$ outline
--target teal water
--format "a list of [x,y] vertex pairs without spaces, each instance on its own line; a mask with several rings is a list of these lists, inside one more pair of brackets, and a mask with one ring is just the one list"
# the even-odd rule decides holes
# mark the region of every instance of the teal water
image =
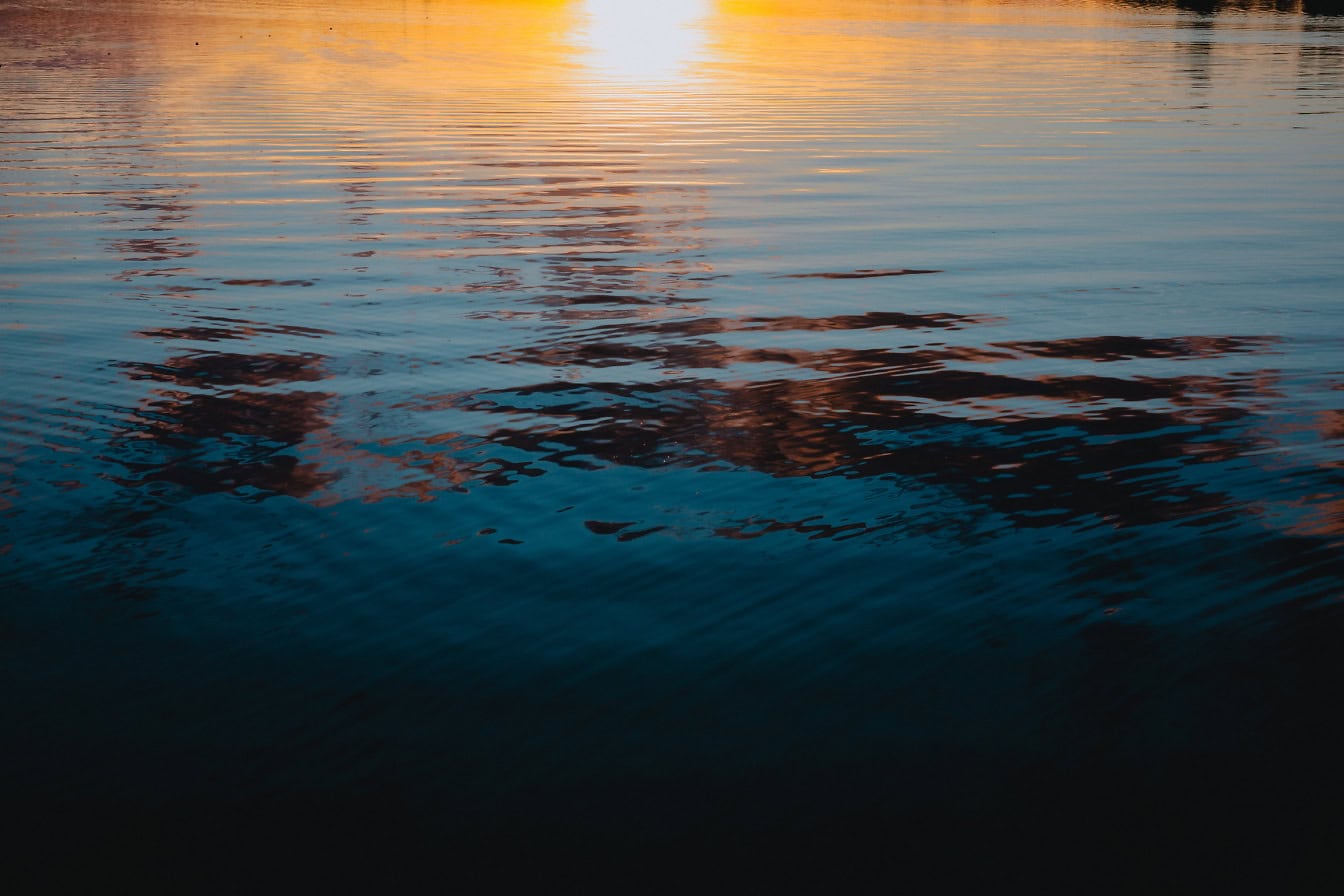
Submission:
[[144,871],[239,827],[314,841],[392,830],[411,840],[577,850],[675,843],[862,844],[988,831],[1015,848],[1040,812],[1048,829],[1141,854],[1140,866],[1290,836],[1301,860],[1283,874],[1316,874],[1337,834],[1344,585],[1344,19],[1320,5],[818,2],[669,4],[653,27],[601,3],[313,3],[0,3],[0,651],[5,659],[3,784],[45,845]]

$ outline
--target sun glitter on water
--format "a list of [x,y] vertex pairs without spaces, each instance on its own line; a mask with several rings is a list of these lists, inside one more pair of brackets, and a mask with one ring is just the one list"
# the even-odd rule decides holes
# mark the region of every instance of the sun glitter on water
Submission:
[[708,0],[657,0],[653,2],[633,2],[629,0],[586,0],[586,22],[580,39],[589,49],[588,63],[602,78],[620,82],[655,82],[675,79],[683,74],[703,42],[702,22],[709,10]]

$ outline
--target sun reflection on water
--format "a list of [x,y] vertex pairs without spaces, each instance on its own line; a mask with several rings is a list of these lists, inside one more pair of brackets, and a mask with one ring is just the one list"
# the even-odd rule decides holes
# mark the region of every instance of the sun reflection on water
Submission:
[[656,2],[635,3],[628,0],[586,0],[586,20],[578,40],[589,50],[588,61],[601,77],[624,82],[658,82],[680,77],[694,59],[704,41],[703,22],[709,11],[709,0],[660,0]]

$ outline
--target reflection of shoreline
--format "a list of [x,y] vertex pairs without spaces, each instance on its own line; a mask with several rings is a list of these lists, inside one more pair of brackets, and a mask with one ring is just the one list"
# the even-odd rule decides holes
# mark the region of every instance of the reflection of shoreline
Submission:
[[[326,379],[324,356],[313,353],[284,354],[192,351],[155,364],[125,362],[120,365],[131,378],[160,384],[128,419],[126,434],[112,442],[127,473],[119,482],[131,488],[164,482],[183,488],[190,496],[226,492],[242,497],[263,498],[279,495],[305,499],[336,479],[336,473],[322,471],[319,464],[301,462],[293,451],[331,425],[327,412],[332,394],[284,387]],[[200,333],[187,329],[186,338],[200,338]],[[162,340],[166,330],[151,334]]]
[[[181,115],[179,132],[225,103],[224,128],[202,132],[204,147],[147,144],[135,150],[137,186],[105,192],[112,236],[102,246],[129,266],[113,277],[142,299],[249,303],[237,290],[265,286],[277,299],[321,280],[313,270],[204,270],[206,256],[248,251],[211,243],[222,219],[200,220],[208,203],[228,204],[234,183],[250,183],[254,207],[222,222],[238,231],[273,219],[277,236],[302,202],[341,203],[339,238],[364,244],[345,297],[378,300],[377,289],[481,298],[463,318],[496,326],[500,344],[467,360],[508,368],[510,383],[531,366],[553,378],[527,387],[459,392],[445,406],[471,411],[461,431],[359,442],[341,432],[332,394],[292,387],[328,378],[332,359],[270,337],[303,336],[228,312],[184,327],[144,328],[152,340],[233,340],[233,352],[171,351],[166,360],[123,362],[131,376],[158,384],[133,416],[148,438],[179,451],[192,437],[234,459],[163,461],[208,491],[255,480],[261,490],[339,501],[336,470],[364,469],[367,499],[512,482],[542,473],[547,426],[569,432],[565,463],[682,464],[679,450],[776,476],[911,477],[972,493],[977,479],[1005,480],[998,504],[1016,515],[1159,517],[1201,507],[1188,482],[1112,511],[1106,505],[1130,501],[1122,487],[1071,485],[1069,476],[1111,478],[1101,440],[1134,436],[1131,447],[1156,466],[1189,454],[1238,456],[1237,433],[1275,375],[1128,377],[1097,365],[1127,358],[1176,363],[1256,350],[1257,342],[1218,337],[1065,340],[890,348],[868,337],[887,329],[933,330],[974,325],[977,319],[853,309],[849,315],[716,315],[711,287],[722,276],[706,221],[737,215],[719,162],[758,161],[768,177],[821,154],[812,145],[835,119],[816,73],[836,64],[876,73],[894,85],[965,112],[932,59],[941,49],[899,30],[793,27],[812,18],[834,23],[860,8],[880,25],[924,19],[988,24],[1044,21],[1053,9],[982,2],[912,6],[815,0],[716,2],[705,25],[725,108],[700,108],[697,94],[680,110],[586,93],[579,3],[512,0],[506,17],[492,4],[429,5],[420,17],[398,2],[243,5],[260,18],[234,34],[242,15],[199,16],[179,5],[146,12],[146,32],[164,59],[134,58],[147,71],[173,73],[125,100],[146,132]],[[1199,39],[1157,58],[1190,71],[1176,86],[1215,86],[1228,67]],[[876,155],[919,142],[847,117],[856,134],[844,150]],[[1297,80],[1339,83],[1331,57],[1300,46]],[[815,281],[894,275],[903,259],[874,259]],[[306,445],[323,471],[266,472],[280,458]],[[1014,76],[1037,79],[1031,102],[1052,92],[1038,77],[1049,66],[1024,48],[1013,59],[1031,62]],[[1286,8],[1281,3],[1192,3],[1180,7],[1193,13]],[[104,67],[106,61],[82,56],[17,61],[19,67]],[[1004,373],[1049,360],[1078,362],[1076,376]],[[606,381],[617,367],[667,377],[655,386]],[[1082,460],[1048,438],[1051,426],[1078,430]],[[973,35],[983,58],[1002,48],[1004,34],[987,29]],[[982,57],[954,73],[981,91]],[[854,347],[816,347],[826,334],[854,334]],[[865,170],[826,160],[824,176],[849,177]],[[1212,34],[1214,22],[1182,16],[1175,26]],[[504,449],[488,460],[463,459],[464,446]],[[201,40],[177,46],[184,25],[201,24]],[[1114,15],[1114,3],[1083,3],[1085,14]],[[744,106],[779,86],[783,103]],[[259,112],[272,105],[290,112],[276,125]],[[923,128],[929,116],[917,110],[898,119]],[[938,452],[946,453],[960,472],[938,471]],[[1165,489],[1142,474],[1132,491]],[[776,31],[742,23],[792,20]],[[1051,448],[1038,457],[1026,447],[1037,438]],[[34,108],[60,107],[56,90]],[[402,408],[435,406],[412,395]]]
[[[434,258],[465,260],[483,275],[459,291],[470,294],[520,295],[512,307],[470,312],[468,320],[493,323],[506,338],[529,333],[538,323],[582,344],[588,337],[582,329],[595,320],[648,320],[687,313],[714,275],[700,233],[706,199],[704,187],[692,179],[684,183],[651,176],[642,166],[660,164],[635,146],[608,142],[602,132],[587,139],[568,138],[544,161],[524,161],[506,156],[474,164],[491,172],[484,178],[459,181],[453,190],[457,212],[437,222]],[[542,472],[511,449],[498,454],[495,439],[472,432],[444,432],[421,438],[383,440],[376,445],[332,444],[326,450],[348,469],[361,469],[366,481],[349,480],[343,495],[371,502],[399,496],[431,501],[442,491],[462,491],[473,484],[508,485]],[[500,167],[520,172],[501,179],[493,172]],[[491,356],[478,359],[508,365],[511,360]],[[530,156],[535,147],[521,147]]]
[[509,351],[491,358],[500,363],[600,369],[631,364],[683,371],[723,370],[748,365],[791,368],[808,376],[742,381],[679,377],[659,383],[623,383],[614,380],[550,381],[523,388],[492,390],[410,405],[424,411],[453,408],[517,421],[493,430],[486,438],[549,465],[710,468],[722,464],[781,477],[906,479],[948,490],[969,502],[1004,513],[1020,526],[1051,526],[1091,516],[1120,526],[1212,515],[1234,503],[1233,497],[1174,475],[1183,465],[1234,458],[1260,444],[1243,430],[1261,389],[1260,374],[1222,378],[1208,375],[1123,377],[1104,373],[1049,376],[1004,375],[965,366],[1037,358],[1069,358],[1099,365],[1138,357],[1177,363],[1265,349],[1268,340],[1221,337],[1180,339],[1105,338],[994,344],[981,349],[948,346],[900,352],[878,349],[797,350],[731,347],[707,337],[730,332],[839,331],[856,328],[958,328],[976,321],[939,313],[923,319],[915,315],[649,322],[605,325],[606,333],[642,341],[593,341]]

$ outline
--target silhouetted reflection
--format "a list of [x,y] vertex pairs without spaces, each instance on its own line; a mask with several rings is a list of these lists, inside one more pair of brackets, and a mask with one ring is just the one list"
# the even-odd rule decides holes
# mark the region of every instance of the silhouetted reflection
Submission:
[[194,315],[195,319],[205,322],[199,325],[158,328],[141,331],[139,335],[152,339],[175,339],[210,342],[240,340],[248,340],[258,336],[271,335],[297,336],[307,338],[318,338],[332,334],[329,330],[303,326],[266,324],[226,317],[205,315]]
[[1159,9],[1171,9],[1201,17],[1210,18],[1225,13],[1244,13],[1326,15],[1338,14],[1339,5],[1337,0],[1113,0],[1118,6]]
[[196,353],[171,358],[162,363],[124,362],[119,365],[133,378],[172,383],[182,387],[266,386],[282,382],[307,382],[321,380],[327,376],[320,366],[322,356],[314,354],[287,355],[266,353],[255,354]]
[[704,286],[713,272],[702,245],[700,221],[706,217],[704,188],[696,182],[703,173],[694,167],[667,170],[665,161],[619,129],[612,131],[600,126],[578,134],[556,133],[539,146],[527,123],[502,116],[489,138],[473,145],[470,169],[447,194],[458,207],[451,215],[426,220],[435,230],[436,255],[467,260],[480,276],[467,276],[453,291],[499,293],[526,287],[544,294],[526,298],[552,307],[584,303],[594,296],[639,296],[638,303],[666,304],[692,301],[686,294]]
[[[281,495],[299,498],[308,496],[337,479],[337,473],[322,470],[316,462],[302,462],[292,449],[331,426],[327,408],[334,395],[324,392],[277,388],[289,384],[318,382],[328,377],[324,356],[316,353],[232,353],[199,351],[177,355],[159,363],[124,362],[119,365],[131,379],[161,384],[127,419],[127,434],[113,441],[115,455],[128,473],[119,482],[132,487],[169,482],[193,495],[228,492],[253,499]],[[275,329],[251,323],[242,328],[189,328],[149,331],[147,337],[201,340],[238,339]]]
[[[183,266],[183,262],[200,254],[200,245],[195,239],[176,234],[175,230],[189,231],[195,209],[189,200],[195,184],[148,183],[137,188],[109,191],[105,201],[110,213],[105,223],[119,235],[102,239],[105,250],[122,260],[137,266],[124,269],[113,277],[114,281],[141,285],[146,278],[181,278],[195,273],[194,268]],[[144,298],[156,295],[191,295],[206,286],[167,284],[159,286],[158,292],[143,289],[135,295]],[[138,233],[150,236],[130,236]]]
[[1223,7],[1230,4],[1225,4],[1225,0],[1173,0],[1172,4],[1176,9],[1197,14],[1202,17],[1213,16]]
[[999,347],[1013,352],[1036,356],[1106,362],[1130,359],[1188,359],[1215,357],[1233,353],[1262,351],[1270,348],[1276,340],[1266,337],[1197,337],[1169,338],[1103,336],[1059,340],[994,343]]
[[[1344,48],[1337,46],[1303,46],[1297,48],[1298,62],[1299,90],[1304,93],[1327,95],[1336,93],[1344,88]],[[1333,108],[1327,107],[1326,111],[1334,112]]]
[[197,245],[186,242],[176,236],[163,238],[138,238],[110,241],[108,245],[109,250],[118,254],[128,261],[163,261],[191,257],[197,253]]
[[1344,16],[1344,0],[1302,0],[1301,7],[1303,14],[1310,16]]
[[847,279],[867,279],[920,274],[943,273],[936,270],[908,269],[858,269],[851,271],[804,273],[786,274],[781,276],[796,279],[817,278],[842,280]]
[[[518,425],[491,428],[483,439],[534,458],[523,468],[538,476],[549,466],[590,468],[616,464],[647,468],[748,469],[779,477],[878,478],[931,486],[957,496],[969,507],[989,508],[1022,527],[1052,526],[1089,518],[1120,526],[1196,517],[1210,525],[1237,502],[1219,489],[1187,480],[1179,471],[1183,466],[1235,457],[1264,445],[1246,427],[1273,380],[1272,374],[1138,376],[1009,374],[967,366],[1021,361],[1034,357],[1108,363],[1129,359],[1183,361],[1266,351],[1275,341],[1267,337],[1097,337],[970,346],[932,345],[906,350],[745,348],[696,337],[735,332],[839,331],[883,328],[958,329],[978,319],[950,314],[873,313],[822,318],[709,318],[612,324],[587,341],[558,340],[487,356],[493,362],[587,369],[639,364],[680,371],[780,364],[807,376],[731,379],[683,377],[657,382],[549,381],[522,388],[490,390],[406,405],[420,410],[455,409],[516,420]],[[788,529],[815,537],[844,537],[902,522],[881,517],[835,525],[816,515],[793,521],[758,519],[714,533],[738,539]],[[648,341],[611,341],[611,335]]]

